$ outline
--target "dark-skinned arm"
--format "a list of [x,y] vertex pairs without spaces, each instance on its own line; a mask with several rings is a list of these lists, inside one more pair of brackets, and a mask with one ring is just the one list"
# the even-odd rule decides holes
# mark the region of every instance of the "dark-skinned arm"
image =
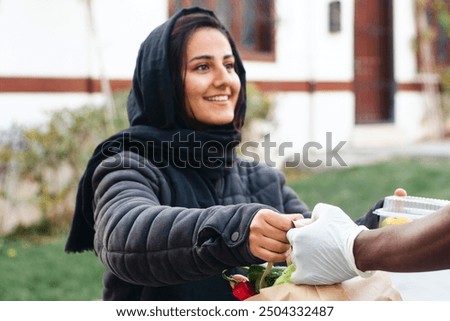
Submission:
[[450,268],[450,205],[436,212],[407,224],[388,226],[374,230],[369,230],[361,232],[355,240],[354,247],[354,254],[357,267],[362,271],[375,270],[380,270],[396,272],[413,272],[437,270]]

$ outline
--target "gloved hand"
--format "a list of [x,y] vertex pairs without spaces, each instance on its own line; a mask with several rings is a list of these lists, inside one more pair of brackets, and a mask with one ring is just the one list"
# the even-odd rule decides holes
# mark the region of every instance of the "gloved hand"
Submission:
[[354,223],[351,218],[338,207],[326,204],[320,203],[314,207],[311,219],[311,223],[302,227],[293,228],[288,231],[287,237],[292,246],[291,259],[296,268],[290,280],[296,284],[308,284],[312,285],[331,284],[339,283],[356,276],[368,277],[373,273],[359,271],[356,266],[353,251],[353,246],[356,236],[362,231],[368,228],[364,226],[359,226]]

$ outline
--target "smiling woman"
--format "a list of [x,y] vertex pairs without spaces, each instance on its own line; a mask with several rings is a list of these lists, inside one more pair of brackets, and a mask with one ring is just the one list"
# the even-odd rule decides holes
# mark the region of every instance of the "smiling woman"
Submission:
[[[231,47],[227,39],[221,32],[216,29],[208,28],[202,28],[193,34],[187,45],[187,62],[185,70],[185,90],[186,94],[185,109],[187,115],[194,123],[196,127],[200,124],[215,125],[222,125],[231,123],[234,118],[234,112],[237,102],[240,90],[240,80],[234,68],[235,62]],[[216,46],[210,46],[212,42]]]
[[229,284],[221,276],[223,270],[268,261],[284,263],[290,246],[285,233],[291,228],[293,220],[308,214],[307,208],[287,185],[281,172],[265,165],[237,158],[235,148],[239,144],[246,111],[246,85],[245,70],[234,42],[226,29],[211,11],[194,7],[181,10],[166,22],[151,32],[140,48],[132,87],[127,104],[130,127],[108,138],[97,147],[79,184],[75,215],[66,248],[70,252],[94,249],[105,268],[103,299],[108,300],[234,300]]
[[[228,32],[219,21],[198,13],[180,17],[175,24],[171,34],[169,63],[172,77],[175,84],[175,94],[178,104],[182,106],[180,114],[184,116],[183,121],[191,127],[199,129],[207,126],[233,124],[234,128],[240,128],[243,122],[244,92],[241,88],[241,83],[245,81],[244,69],[236,51],[233,40]],[[216,104],[205,104],[208,102],[216,102]]]

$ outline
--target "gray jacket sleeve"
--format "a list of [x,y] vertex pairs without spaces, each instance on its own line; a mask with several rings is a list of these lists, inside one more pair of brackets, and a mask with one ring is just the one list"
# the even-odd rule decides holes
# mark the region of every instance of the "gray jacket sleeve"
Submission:
[[104,265],[120,278],[131,283],[156,287],[177,284],[200,279],[219,274],[226,267],[259,263],[258,259],[252,256],[248,248],[248,227],[257,210],[268,207],[261,204],[243,204],[211,207],[204,209],[191,209],[161,205],[159,199],[169,199],[170,189],[158,169],[147,162],[142,162],[135,153],[127,155],[120,154],[114,159],[108,159],[96,169],[93,179],[95,193],[94,202],[95,238],[94,243],[95,251]]

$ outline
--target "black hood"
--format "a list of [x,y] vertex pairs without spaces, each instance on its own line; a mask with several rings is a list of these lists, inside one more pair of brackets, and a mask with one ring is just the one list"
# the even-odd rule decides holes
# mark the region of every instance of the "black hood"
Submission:
[[[136,68],[134,73],[132,89],[129,96],[127,109],[129,121],[131,126],[138,125],[147,125],[161,129],[170,129],[189,128],[183,120],[181,116],[182,112],[182,106],[176,101],[175,94],[175,83],[170,74],[169,59],[169,46],[170,36],[175,23],[180,17],[195,13],[204,13],[215,17],[214,12],[196,7],[181,10],[164,23],[152,31],[146,39],[141,45],[137,59]],[[238,126],[234,126],[235,134],[240,132],[244,120],[246,107],[245,93],[246,85],[245,70],[239,55],[236,49],[235,43],[231,41],[231,46],[241,84],[241,97],[236,108],[235,116],[238,120]],[[231,129],[231,126],[219,126],[222,128],[211,128],[208,130],[213,130],[218,129],[222,130]]]
[[[169,41],[171,32],[176,20],[185,15],[196,13],[204,13],[214,16],[213,12],[194,7],[180,11],[163,24],[153,30],[141,46],[138,55],[137,62],[127,106],[130,127],[106,139],[96,147],[79,182],[74,216],[66,247],[66,252],[75,252],[93,249],[94,229],[93,189],[92,178],[95,170],[104,159],[125,151],[138,152],[159,167],[164,174],[172,177],[174,181],[183,178],[179,171],[196,171],[196,175],[209,179],[215,179],[226,174],[235,161],[235,148],[240,142],[246,107],[245,92],[245,71],[234,43],[231,44],[241,84],[241,97],[235,110],[235,120],[232,124],[220,126],[210,126],[200,131],[190,129],[181,117],[182,107],[176,101],[173,81],[169,67]],[[181,195],[178,201],[180,205],[186,202]]]

